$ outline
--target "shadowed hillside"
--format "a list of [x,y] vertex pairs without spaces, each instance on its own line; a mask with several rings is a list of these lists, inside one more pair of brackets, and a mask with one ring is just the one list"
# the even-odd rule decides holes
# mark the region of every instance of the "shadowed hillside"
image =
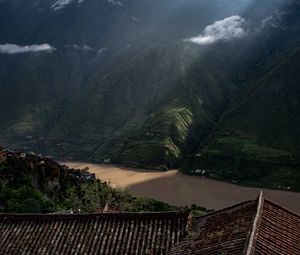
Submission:
[[[299,81],[298,68],[300,25],[299,13],[300,7],[297,0],[212,0],[171,0],[131,0],[109,1],[105,0],[63,1],[48,0],[42,1],[2,0],[0,7],[0,143],[10,147],[27,149],[62,159],[87,160],[97,162],[108,161],[136,167],[163,169],[180,167],[186,172],[193,173],[197,170],[209,170],[214,177],[229,179],[243,183],[276,187],[283,184],[298,189],[299,155]],[[296,177],[292,182],[285,179],[285,175]]]

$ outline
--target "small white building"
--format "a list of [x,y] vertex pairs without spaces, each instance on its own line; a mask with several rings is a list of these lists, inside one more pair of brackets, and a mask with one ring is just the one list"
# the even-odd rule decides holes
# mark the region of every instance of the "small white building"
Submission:
[[110,164],[111,160],[110,158],[107,158],[102,161],[106,164]]
[[195,172],[195,174],[204,175],[209,171],[201,169],[197,169],[193,172]]

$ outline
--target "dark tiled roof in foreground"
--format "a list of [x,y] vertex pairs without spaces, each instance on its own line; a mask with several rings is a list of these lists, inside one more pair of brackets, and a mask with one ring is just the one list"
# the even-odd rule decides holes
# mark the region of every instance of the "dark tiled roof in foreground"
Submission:
[[243,254],[244,247],[250,231],[252,220],[256,210],[256,201],[249,201],[233,207],[213,213],[203,217],[195,218],[192,232],[189,237],[174,248],[172,254],[183,254],[188,255],[192,254],[211,255],[215,254],[219,255],[223,253],[225,255]]
[[14,215],[0,214],[0,254],[97,254],[109,255],[126,254],[138,254],[208,255],[300,255],[300,216],[264,198],[261,194],[257,200],[249,201],[194,219],[192,228],[189,228],[190,216],[190,211],[166,213],[111,213],[60,215]]
[[190,217],[190,211],[181,211],[183,212],[161,213],[116,213],[60,215],[0,215],[0,254],[109,254],[116,255],[119,254],[168,254],[172,246],[178,243],[185,237]]
[[256,232],[256,237],[254,248],[255,246],[254,252],[249,254],[255,254],[274,255],[272,254],[289,255],[300,254],[300,216],[291,212],[272,202],[264,199],[261,213],[258,222],[258,226]]
[[228,208],[194,219],[193,227],[191,233],[179,244],[172,248],[170,254],[175,255],[187,255],[191,254],[200,255],[290,255],[300,255],[300,216],[264,198],[262,194],[256,201],[250,201]]

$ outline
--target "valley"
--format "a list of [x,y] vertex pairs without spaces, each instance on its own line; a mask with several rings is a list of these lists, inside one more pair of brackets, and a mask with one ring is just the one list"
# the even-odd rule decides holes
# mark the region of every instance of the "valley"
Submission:
[[[251,189],[232,186],[219,186],[210,180],[204,181],[208,186],[202,186],[203,179],[190,176],[200,169],[205,169],[209,178],[245,186],[300,192],[300,88],[299,84],[300,52],[300,6],[297,0],[188,0],[123,0],[117,1],[99,0],[71,1],[37,0],[30,2],[23,0],[1,0],[0,5],[0,58],[0,145],[12,149],[49,156],[57,160],[115,164],[140,169],[170,170],[177,169],[181,172],[163,172],[151,178],[146,174],[138,177],[137,184],[126,178],[128,182],[120,185],[139,191],[148,189],[140,184],[158,187],[166,177],[180,182],[171,184],[186,187],[181,190],[185,197],[179,201],[169,201],[179,205],[183,201],[209,207],[218,208],[248,198],[247,196],[218,205],[219,201],[234,197],[236,193],[253,195]],[[210,205],[213,200],[210,190],[222,191],[229,187],[236,187]],[[181,195],[171,188],[167,193],[157,188],[157,192],[177,199]],[[102,170],[101,175],[118,182],[121,173],[112,178],[113,172]],[[207,201],[194,199],[194,193],[207,194]]]
[[300,0],[0,0],[0,254],[107,254],[200,255],[207,254],[238,255],[243,254],[300,255],[300,12]]

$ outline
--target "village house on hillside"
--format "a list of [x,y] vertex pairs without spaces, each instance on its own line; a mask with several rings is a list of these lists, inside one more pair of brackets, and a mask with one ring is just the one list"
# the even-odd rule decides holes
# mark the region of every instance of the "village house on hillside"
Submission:
[[249,201],[199,217],[195,217],[191,222],[191,211],[187,210],[178,212],[160,213],[137,213],[111,212],[109,204],[101,213],[87,214],[26,215],[0,214],[0,254],[103,254],[107,255],[124,254],[138,254],[205,255],[262,255],[300,255],[300,216],[264,198],[262,193],[257,200]]
[[22,159],[26,158],[27,155],[26,154],[24,151],[17,151],[10,149],[5,149],[4,147],[0,147],[0,162],[2,162],[6,160],[8,159],[6,158],[13,158],[11,157],[20,158],[24,158]]
[[7,154],[6,150],[2,147],[0,147],[0,163],[6,160],[7,158]]

